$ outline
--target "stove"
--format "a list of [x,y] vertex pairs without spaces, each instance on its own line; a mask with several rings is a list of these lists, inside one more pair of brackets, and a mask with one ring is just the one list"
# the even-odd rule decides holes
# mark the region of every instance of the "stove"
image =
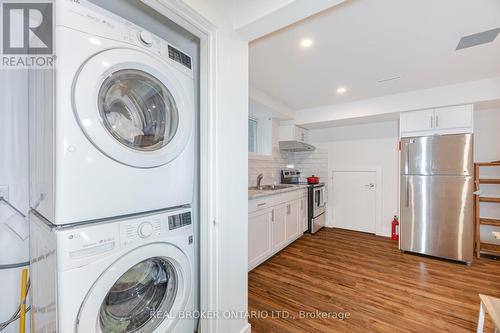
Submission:
[[325,226],[326,220],[326,216],[325,183],[309,184],[300,180],[301,171],[294,169],[285,169],[281,171],[281,184],[308,185],[308,219],[309,223],[308,232],[313,234]]

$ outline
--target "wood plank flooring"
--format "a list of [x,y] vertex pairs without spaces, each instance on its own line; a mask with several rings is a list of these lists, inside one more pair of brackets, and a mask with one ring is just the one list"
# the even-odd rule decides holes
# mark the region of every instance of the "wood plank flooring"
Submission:
[[[479,305],[479,293],[500,297],[500,261],[486,258],[476,259],[471,267],[456,263],[400,252],[397,248],[397,243],[388,239],[367,234],[337,229],[323,229],[314,236],[304,236],[269,260],[249,273],[249,301],[250,321],[253,333],[324,332],[475,332]],[[350,317],[342,320],[334,317],[340,313],[349,313]],[[488,319],[485,331],[492,331],[492,325]],[[318,316],[330,316],[325,319]]]

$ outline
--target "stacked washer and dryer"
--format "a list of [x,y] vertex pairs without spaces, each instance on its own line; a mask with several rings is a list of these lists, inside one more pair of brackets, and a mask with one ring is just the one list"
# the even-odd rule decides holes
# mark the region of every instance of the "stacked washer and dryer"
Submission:
[[31,316],[33,332],[126,333],[193,332],[196,324],[189,314],[195,307],[195,254],[192,204],[195,197],[195,92],[192,59],[178,48],[147,31],[86,1],[63,0],[55,2],[55,53],[57,57],[55,70],[36,70],[30,72],[30,205]]

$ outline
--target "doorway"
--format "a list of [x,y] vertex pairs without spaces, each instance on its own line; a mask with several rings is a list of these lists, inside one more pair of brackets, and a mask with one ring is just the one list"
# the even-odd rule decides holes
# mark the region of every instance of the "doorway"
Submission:
[[369,170],[331,170],[332,180],[331,193],[329,203],[331,208],[333,224],[333,227],[376,234],[377,216],[377,172]]

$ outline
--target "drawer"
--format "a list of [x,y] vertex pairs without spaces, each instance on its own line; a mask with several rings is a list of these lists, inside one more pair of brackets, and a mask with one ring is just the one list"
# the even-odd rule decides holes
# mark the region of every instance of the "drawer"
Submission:
[[275,205],[275,201],[274,199],[275,195],[269,195],[271,196],[267,196],[250,200],[248,206],[248,208],[249,212],[253,212],[264,209],[269,208]]
[[248,209],[250,213],[275,206],[281,204],[286,203],[303,198],[305,196],[307,196],[307,189],[298,189],[300,190],[291,191],[283,193],[271,194],[267,196],[257,198],[249,200],[249,205]]

